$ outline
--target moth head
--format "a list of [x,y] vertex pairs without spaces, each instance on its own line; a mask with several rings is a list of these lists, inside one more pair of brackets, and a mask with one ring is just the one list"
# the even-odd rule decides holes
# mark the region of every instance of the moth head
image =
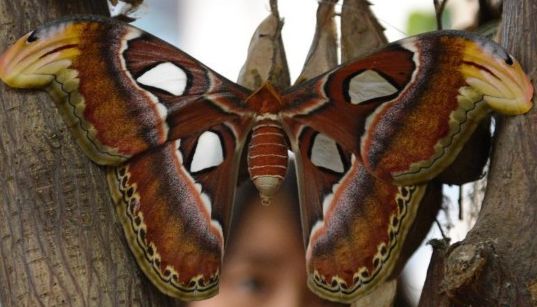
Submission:
[[260,87],[249,96],[246,100],[247,105],[252,109],[261,114],[265,113],[269,113],[274,114],[281,110],[282,106],[284,103],[280,94],[277,88],[272,85],[269,81],[265,81]]
[[483,39],[474,39],[466,42],[463,54],[463,62],[460,69],[468,85],[479,94],[483,96],[483,100],[487,103],[489,107],[495,111],[509,115],[514,115],[526,113],[530,110],[532,106],[533,86],[517,60],[510,55],[498,45],[490,41],[486,41]]
[[44,87],[49,84],[58,73],[71,65],[73,59],[81,53],[77,48],[80,37],[79,30],[71,23],[59,22],[57,23],[48,25],[26,34],[0,56],[0,79],[11,87],[22,88],[35,88]]

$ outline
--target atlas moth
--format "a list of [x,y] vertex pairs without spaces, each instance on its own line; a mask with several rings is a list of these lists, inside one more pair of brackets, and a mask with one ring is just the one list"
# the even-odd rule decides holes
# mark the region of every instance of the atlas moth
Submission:
[[[185,300],[203,299],[217,294],[221,263],[232,211],[235,187],[242,153],[246,151],[249,174],[263,199],[269,200],[286,174],[289,148],[295,156],[309,286],[319,296],[333,301],[350,302],[374,289],[391,275],[429,182],[451,164],[480,121],[493,111],[509,115],[523,114],[532,107],[533,87],[518,62],[498,45],[474,34],[454,31],[430,32],[395,42],[361,59],[353,60],[315,78],[281,92],[267,82],[253,92],[226,79],[175,47],[130,25],[111,19],[90,16],[64,19],[43,26],[25,35],[0,57],[0,77],[7,85],[17,88],[40,88],[49,92],[82,150],[95,163],[108,166],[107,177],[111,194],[128,243],[140,267],[157,288],[165,294]],[[210,162],[201,158],[207,141],[218,145]]]

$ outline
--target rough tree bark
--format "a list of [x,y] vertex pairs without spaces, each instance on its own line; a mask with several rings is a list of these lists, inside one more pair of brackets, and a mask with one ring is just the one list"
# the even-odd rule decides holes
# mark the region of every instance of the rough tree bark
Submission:
[[[420,306],[537,306],[537,224],[537,145],[537,106],[528,114],[511,118],[501,118],[497,121],[495,141],[484,202],[476,224],[464,241],[447,248],[435,251]],[[537,8],[533,0],[504,0],[501,42],[520,62],[536,85],[537,75],[537,58],[534,53],[537,48]]]
[[[45,93],[11,90],[1,83],[0,89],[0,298],[2,306],[59,306],[63,305],[84,306],[166,306],[179,304],[158,292],[140,273],[128,249],[121,230],[116,221],[103,170],[90,162],[76,145],[50,99]],[[71,14],[107,14],[106,0],[79,0],[75,1],[39,0],[10,1],[0,0],[0,51],[4,49],[18,37],[49,20]]]

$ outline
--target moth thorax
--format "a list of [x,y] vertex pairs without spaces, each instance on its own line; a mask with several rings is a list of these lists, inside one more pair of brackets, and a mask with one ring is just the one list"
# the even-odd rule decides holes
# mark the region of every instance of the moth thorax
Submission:
[[272,120],[262,120],[254,126],[248,150],[248,168],[251,180],[258,190],[263,204],[268,205],[272,196],[274,196],[279,189],[286,175],[288,159],[287,144],[284,132],[279,123]]

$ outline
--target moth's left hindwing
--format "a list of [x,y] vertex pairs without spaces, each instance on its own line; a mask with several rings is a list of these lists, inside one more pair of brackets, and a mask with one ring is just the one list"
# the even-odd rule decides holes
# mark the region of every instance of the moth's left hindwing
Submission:
[[129,244],[141,268],[159,289],[169,295],[187,300],[202,299],[216,294],[225,239],[229,223],[241,151],[252,122],[253,114],[245,110],[243,104],[249,92],[225,79],[181,51],[157,38],[131,26],[113,20],[94,17],[84,17],[58,21],[40,28],[21,38],[0,60],[0,75],[7,84],[16,87],[34,87],[47,89],[54,99],[63,117],[86,154],[97,163],[111,166],[107,177],[117,211]]

